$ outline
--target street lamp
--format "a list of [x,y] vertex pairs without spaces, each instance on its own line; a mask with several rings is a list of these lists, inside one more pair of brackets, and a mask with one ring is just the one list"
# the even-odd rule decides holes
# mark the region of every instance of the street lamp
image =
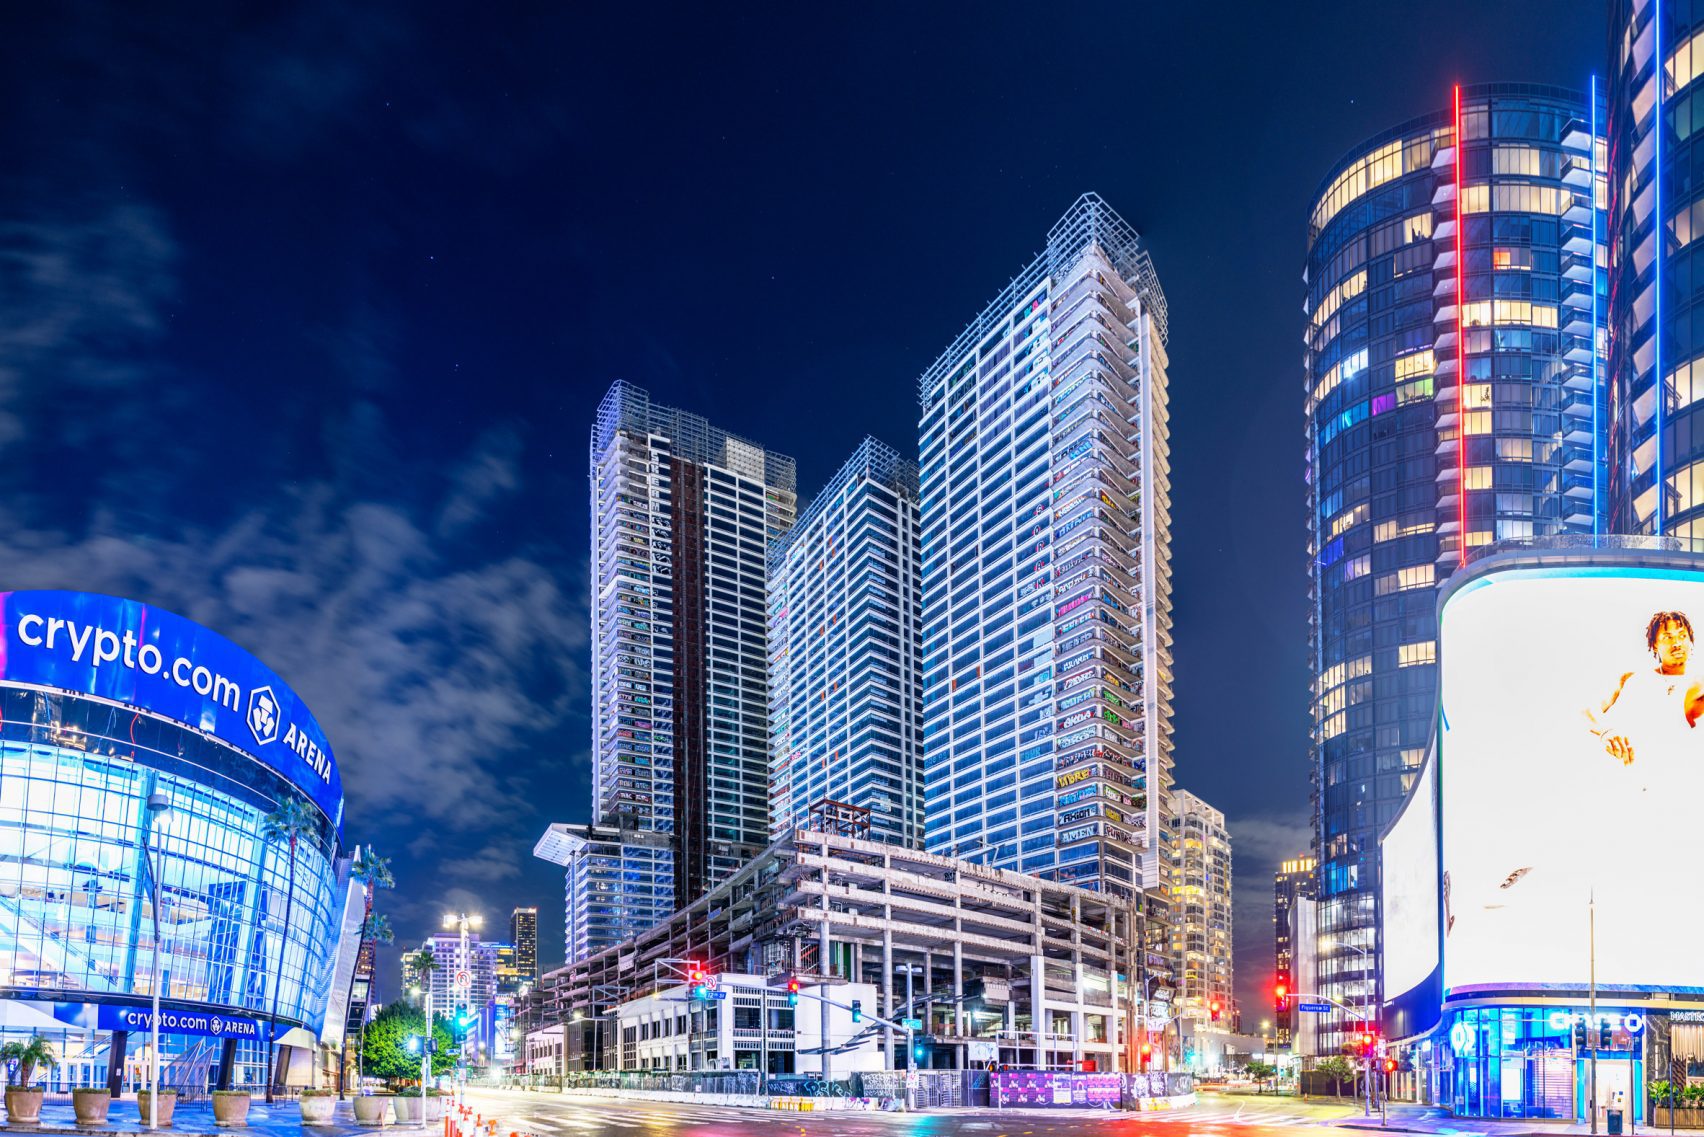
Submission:
[[[425,1019],[424,1037],[422,1041],[421,1094],[421,1129],[426,1129],[426,1104],[435,1034],[431,1008],[431,989],[428,983],[424,988],[424,998],[423,1007]],[[418,996],[422,994],[422,986],[414,986],[410,988],[410,995]]]
[[159,1094],[160,1019],[161,1015],[161,973],[159,963],[160,933],[160,880],[150,846],[151,833],[155,825],[164,825],[171,809],[171,798],[164,792],[157,789],[149,794],[146,805],[146,821],[142,833],[142,847],[150,883],[153,932],[152,963],[152,996],[149,1130],[157,1129],[157,1110]]

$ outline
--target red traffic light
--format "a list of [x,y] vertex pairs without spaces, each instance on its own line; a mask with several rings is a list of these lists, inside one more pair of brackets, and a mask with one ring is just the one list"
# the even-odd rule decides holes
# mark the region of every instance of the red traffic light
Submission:
[[790,993],[798,993],[800,990],[800,981],[796,978],[789,978],[787,985],[787,991]]
[[695,983],[699,983],[705,978],[706,974],[704,968],[694,962],[687,965],[687,976],[689,980]]
[[1221,1013],[1222,1005],[1219,1000],[1215,999],[1210,1002],[1210,1013],[1213,1021],[1218,1021]]
[[1387,1058],[1384,1062],[1384,1072],[1388,1074],[1395,1073],[1398,1068],[1398,1063],[1396,1059],[1392,1058]]
[[1288,992],[1287,984],[1281,982],[1275,985],[1274,991],[1277,1001],[1282,1002],[1286,999]]

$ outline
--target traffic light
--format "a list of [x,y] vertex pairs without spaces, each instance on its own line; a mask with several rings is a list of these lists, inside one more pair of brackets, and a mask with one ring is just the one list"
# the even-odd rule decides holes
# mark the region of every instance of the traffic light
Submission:
[[1210,1011],[1211,1021],[1216,1022],[1220,1021],[1221,1016],[1222,1004],[1217,998],[1210,1002]]
[[406,1047],[407,1053],[418,1056],[421,1052],[422,1041],[419,1035],[410,1035],[407,1040]]
[[1611,1047],[1613,1030],[1609,1022],[1605,1020],[1599,1022],[1596,1029],[1597,1037],[1597,1049],[1606,1050]]
[[1286,1000],[1288,993],[1287,983],[1280,982],[1275,985],[1274,992],[1276,1001],[1281,1004]]
[[706,973],[703,967],[695,962],[688,962],[686,969],[686,974],[689,981],[695,983],[701,982],[705,978]]
[[927,1056],[927,1048],[925,1044],[921,1042],[914,1043],[912,1054],[914,1061],[919,1062],[924,1061]]
[[1387,1057],[1384,1061],[1383,1068],[1386,1075],[1394,1074],[1398,1068],[1398,1060],[1392,1057]]
[[1587,1047],[1587,1038],[1586,1027],[1583,1021],[1575,1021],[1573,1028],[1573,1043],[1575,1051],[1584,1051]]
[[851,1011],[851,1018],[853,1023],[857,1024],[862,1022],[862,1017],[861,1000],[855,999],[850,1003]]
[[800,983],[796,977],[789,977],[786,986],[788,1003],[789,1007],[797,1007],[799,1000]]
[[1140,1051],[1141,1057],[1141,1066],[1146,1069],[1151,1062],[1153,1054],[1153,1048],[1151,1043],[1145,1041],[1141,1045]]

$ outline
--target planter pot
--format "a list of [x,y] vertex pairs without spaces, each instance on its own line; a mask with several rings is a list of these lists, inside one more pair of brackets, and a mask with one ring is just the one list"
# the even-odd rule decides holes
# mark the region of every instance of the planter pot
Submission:
[[337,1103],[337,1099],[329,1094],[318,1094],[312,1095],[304,1094],[300,1099],[301,1114],[303,1124],[316,1125],[327,1125],[333,1123]]
[[399,1125],[418,1124],[423,1120],[423,1099],[416,1096],[399,1096],[393,1099],[396,1120]]
[[391,1111],[392,1099],[388,1096],[369,1095],[354,1097],[353,1102],[356,1124],[378,1126],[388,1124]]
[[247,1118],[252,1099],[246,1092],[237,1092],[215,1091],[212,1098],[215,1123],[221,1126],[240,1127],[247,1125]]
[[40,1088],[20,1088],[8,1087],[5,1092],[5,1102],[8,1121],[12,1123],[39,1123],[44,1090]]
[[75,1089],[72,1093],[76,1121],[77,1125],[94,1125],[106,1123],[112,1100],[111,1092],[103,1087],[99,1089]]
[[[161,1091],[157,1106],[157,1123],[162,1126],[171,1125],[177,1097],[175,1090]],[[137,1092],[137,1100],[140,1122],[146,1126],[150,1116],[150,1093],[146,1090]]]
[[437,1096],[430,1096],[425,1099],[425,1121],[430,1122],[437,1122],[443,1119],[445,1108],[445,1099]]

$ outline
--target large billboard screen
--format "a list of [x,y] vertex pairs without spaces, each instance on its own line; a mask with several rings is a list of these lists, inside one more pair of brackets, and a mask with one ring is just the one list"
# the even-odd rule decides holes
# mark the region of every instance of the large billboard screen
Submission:
[[1438,871],[1434,763],[1428,762],[1422,769],[1399,817],[1381,842],[1384,943],[1384,990],[1390,999],[1419,986],[1431,976],[1438,963]]
[[1703,916],[1691,900],[1693,870],[1704,850],[1704,664],[1696,637],[1704,627],[1704,574],[1654,568],[1585,566],[1498,570],[1464,584],[1446,600],[1441,616],[1440,751],[1445,987],[1450,991],[1587,986],[1592,964],[1590,906],[1595,902],[1595,963],[1597,984],[1663,989],[1704,988]]
[[224,637],[158,607],[98,594],[60,591],[0,591],[0,679],[88,694],[145,710],[212,735],[259,760],[303,791],[340,828],[343,800],[340,775],[324,734],[304,703],[276,674]]

